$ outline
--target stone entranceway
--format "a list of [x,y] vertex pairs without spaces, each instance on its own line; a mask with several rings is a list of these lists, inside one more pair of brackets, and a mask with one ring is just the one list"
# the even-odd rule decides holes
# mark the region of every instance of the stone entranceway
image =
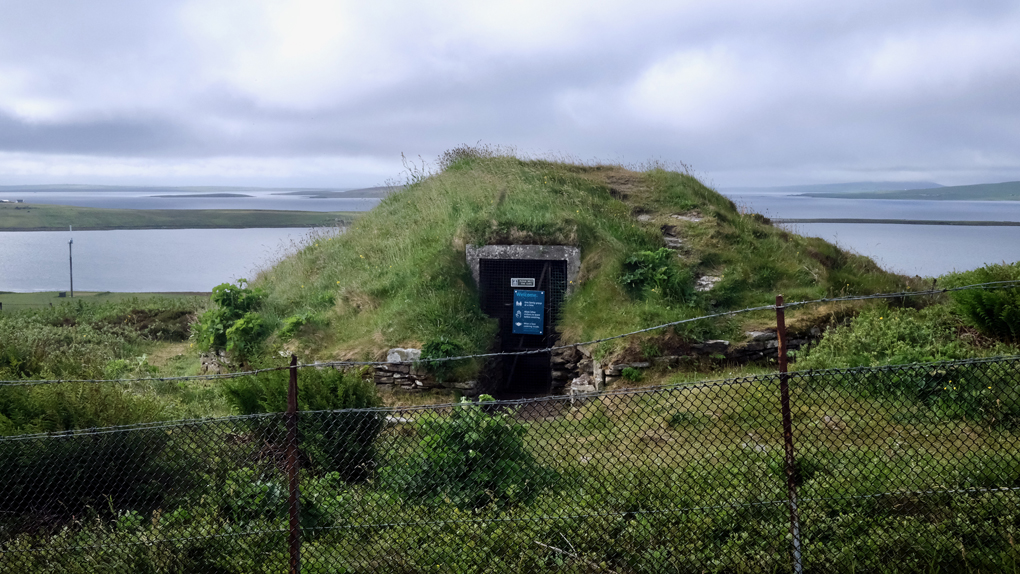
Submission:
[[[571,287],[579,266],[579,252],[577,248],[557,246],[487,246],[478,248],[468,247],[468,260],[479,289],[481,307],[486,314],[499,320],[498,350],[502,352],[516,352],[548,348],[556,343],[555,325],[559,317],[564,299]],[[501,358],[491,363],[491,368],[499,373],[490,391],[503,398],[530,396],[549,393],[552,380],[552,370],[549,353],[538,353]],[[544,317],[542,334],[518,334],[513,332],[514,318],[514,291],[544,291]]]

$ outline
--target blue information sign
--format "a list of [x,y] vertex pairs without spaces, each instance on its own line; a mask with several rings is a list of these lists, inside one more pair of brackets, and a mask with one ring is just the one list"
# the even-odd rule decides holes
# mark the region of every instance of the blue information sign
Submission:
[[527,335],[542,335],[544,331],[544,314],[545,292],[532,290],[514,290],[513,323],[512,333]]

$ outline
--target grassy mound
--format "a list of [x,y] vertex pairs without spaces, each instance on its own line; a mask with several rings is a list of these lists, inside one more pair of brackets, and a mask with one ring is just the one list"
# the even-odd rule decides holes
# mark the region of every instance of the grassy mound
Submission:
[[[445,337],[472,353],[489,349],[497,326],[480,311],[477,293],[464,258],[466,244],[533,244],[578,246],[583,262],[575,292],[568,298],[559,326],[561,342],[577,342],[721,310],[771,303],[780,291],[790,300],[841,294],[893,291],[906,287],[907,279],[882,271],[869,259],[848,253],[822,240],[797,236],[774,226],[764,217],[744,211],[690,175],[656,166],[638,172],[615,165],[581,165],[542,160],[526,160],[481,149],[461,148],[444,154],[437,174],[417,177],[404,189],[389,196],[341,235],[321,236],[255,280],[268,295],[261,315],[276,333],[273,340],[321,357],[378,358],[387,347],[416,346]],[[697,324],[666,339],[679,340],[734,334],[739,324]],[[629,339],[601,352],[638,344]],[[700,286],[716,281],[709,290],[696,290]]]

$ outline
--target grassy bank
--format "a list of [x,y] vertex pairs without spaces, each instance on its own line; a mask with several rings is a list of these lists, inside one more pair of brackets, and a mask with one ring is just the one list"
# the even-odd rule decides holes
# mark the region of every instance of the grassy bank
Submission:
[[6,204],[0,204],[0,231],[62,231],[71,226],[78,230],[153,229],[306,227],[331,226],[352,221],[359,214],[355,212],[319,212],[256,210],[148,210],[112,209],[40,204]]

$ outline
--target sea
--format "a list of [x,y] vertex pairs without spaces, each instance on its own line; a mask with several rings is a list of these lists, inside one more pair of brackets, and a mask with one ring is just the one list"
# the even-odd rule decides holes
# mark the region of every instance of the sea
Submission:
[[[298,248],[309,235],[322,230],[292,228],[288,229],[117,230],[109,231],[11,232],[0,230],[0,291],[26,292],[68,290],[72,263],[76,291],[167,292],[207,292],[220,283],[251,277]],[[883,268],[902,274],[929,277],[976,268],[986,264],[1020,260],[1020,227],[978,227],[891,224],[808,223],[782,225],[799,234],[821,237],[849,250],[872,258]],[[1020,221],[1020,202],[885,200],[819,198],[773,192],[726,193],[743,210],[757,212],[774,219],[804,219],[833,218],[1000,221]],[[318,211],[366,211],[378,204],[379,199],[363,198],[341,199],[284,195],[264,190],[230,191],[244,197],[195,197],[195,192],[177,193],[178,197],[154,197],[175,193],[54,191],[10,194],[0,193],[0,199],[22,199],[27,203],[45,203],[94,207],[142,209],[277,209]]]
[[[870,257],[884,269],[909,276],[936,277],[950,272],[972,270],[985,264],[1020,261],[1020,226],[979,226],[849,223],[798,223],[781,225],[795,233],[822,238],[850,251]],[[743,193],[724,193],[742,210],[760,213],[773,219],[891,219],[908,220],[1020,222],[1020,201],[974,201],[898,200],[822,198],[771,192]]]

